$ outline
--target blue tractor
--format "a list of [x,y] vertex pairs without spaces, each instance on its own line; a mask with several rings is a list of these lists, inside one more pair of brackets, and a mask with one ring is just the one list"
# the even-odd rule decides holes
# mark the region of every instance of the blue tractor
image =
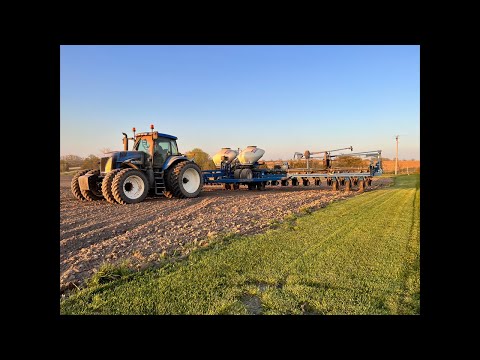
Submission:
[[[171,135],[158,133],[151,124],[151,132],[135,134],[135,128],[133,128],[133,138],[128,138],[124,132],[123,137],[124,150],[109,153],[107,157],[101,158],[99,169],[83,170],[77,173],[72,180],[71,185],[72,194],[78,199],[85,201],[106,200],[111,203],[132,204],[142,202],[149,194],[155,196],[164,195],[169,198],[192,198],[197,197],[202,189],[204,183],[201,169],[198,165],[179,152],[176,141],[177,137]],[[128,141],[134,141],[133,150],[128,150]]]

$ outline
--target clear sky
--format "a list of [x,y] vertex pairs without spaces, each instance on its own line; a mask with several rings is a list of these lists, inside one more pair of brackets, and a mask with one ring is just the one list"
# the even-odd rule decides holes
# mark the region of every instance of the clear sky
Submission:
[[198,146],[212,156],[222,147],[242,148],[254,144],[267,151],[262,160],[291,159],[294,152],[317,151],[353,146],[355,151],[382,149],[384,157],[395,158],[395,135],[400,134],[399,159],[419,159],[420,133],[420,46],[193,46],[61,46],[61,89],[60,155],[74,154],[84,156],[91,154],[99,155],[101,148],[122,149],[122,131],[131,136],[131,128],[135,126],[137,131],[149,131],[149,125],[154,124],[157,131],[178,136],[179,151],[185,152]]

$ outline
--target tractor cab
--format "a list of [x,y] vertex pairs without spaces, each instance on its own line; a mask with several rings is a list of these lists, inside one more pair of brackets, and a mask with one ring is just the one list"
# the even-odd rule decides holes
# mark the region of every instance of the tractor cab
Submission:
[[180,155],[176,141],[177,137],[171,135],[154,132],[149,133],[141,133],[136,135],[133,150],[141,151],[147,154],[149,159],[153,159],[153,168],[162,168],[166,160],[171,156]]

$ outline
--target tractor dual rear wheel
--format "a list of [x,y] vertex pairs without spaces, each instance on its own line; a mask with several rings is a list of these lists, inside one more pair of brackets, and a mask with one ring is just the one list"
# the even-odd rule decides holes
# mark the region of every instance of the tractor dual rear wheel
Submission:
[[200,167],[195,163],[187,161],[183,161],[173,166],[168,172],[166,179],[166,185],[167,191],[165,191],[165,196],[169,197],[184,198],[193,198],[198,196],[203,186],[203,179]]
[[131,168],[127,169],[124,169],[115,174],[112,184],[111,189],[113,197],[119,204],[131,204],[138,203],[144,200],[148,193],[149,187],[148,181],[145,175],[141,171]]

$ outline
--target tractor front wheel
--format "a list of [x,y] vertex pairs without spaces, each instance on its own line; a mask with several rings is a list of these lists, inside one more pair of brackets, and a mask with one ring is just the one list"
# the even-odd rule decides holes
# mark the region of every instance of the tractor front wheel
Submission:
[[144,200],[148,193],[149,187],[147,178],[141,171],[131,168],[129,169],[124,169],[118,172],[115,176],[112,183],[112,194],[116,201],[121,204],[131,204],[138,203]]
[[115,204],[117,203],[112,193],[112,184],[116,174],[122,170],[120,169],[116,169],[107,173],[104,178],[102,184],[102,193],[104,198],[110,203]]

